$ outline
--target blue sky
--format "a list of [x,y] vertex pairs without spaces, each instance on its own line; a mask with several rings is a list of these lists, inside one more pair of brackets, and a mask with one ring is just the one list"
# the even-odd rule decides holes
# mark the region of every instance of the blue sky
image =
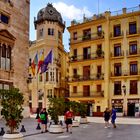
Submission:
[[[77,19],[79,20],[83,18],[83,14],[85,14],[85,16],[89,17],[95,14],[102,13],[108,10],[113,11],[120,10],[124,7],[128,8],[137,6],[140,4],[140,0],[49,0],[51,1],[45,0],[31,0],[30,3],[30,40],[35,40],[36,38],[36,30],[35,32],[33,21],[34,21],[34,17],[37,17],[37,14],[40,9],[45,7],[47,4],[48,3],[52,3],[56,9],[60,12],[64,21],[66,21],[66,26],[67,28],[70,24],[70,21],[73,19]],[[64,42],[63,43],[66,50],[69,50],[68,40],[69,38],[69,34],[67,30],[66,28],[63,36],[64,40]]]

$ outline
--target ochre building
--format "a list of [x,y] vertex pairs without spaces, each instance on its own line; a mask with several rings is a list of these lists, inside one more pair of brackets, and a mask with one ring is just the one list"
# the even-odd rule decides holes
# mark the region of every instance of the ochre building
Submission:
[[[37,15],[37,18],[35,18],[34,23],[36,31],[36,40],[31,42],[31,44],[29,48],[29,55],[30,59],[29,66],[30,64],[29,71],[29,78],[28,83],[29,81],[30,99],[30,108],[32,113],[36,112],[37,107],[38,108],[47,108],[48,106],[48,98],[51,97],[63,97],[68,94],[67,75],[68,77],[68,68],[67,64],[68,60],[68,54],[65,50],[63,44],[63,34],[65,27],[65,23],[62,18],[60,13],[54,8],[52,4],[48,3],[46,7],[40,10]],[[46,63],[47,57],[50,56],[48,60],[49,60],[51,56],[51,60],[49,62],[45,67],[47,67],[47,68],[43,73],[41,68],[39,68],[41,63],[41,61]]]
[[30,0],[21,0],[23,1],[15,0],[1,0],[0,3],[0,89],[8,89],[13,86],[20,89],[20,90],[24,95],[24,109],[23,113],[24,117],[28,117],[29,116],[29,112],[28,99],[29,98],[28,93],[27,79],[28,75],[28,56],[29,36],[29,16],[30,4]]
[[122,115],[133,116],[139,116],[140,108],[140,6],[130,8],[124,8],[121,10],[113,12],[107,11],[101,14],[97,15],[93,15],[91,18],[83,17],[83,22],[79,21],[73,20],[68,28],[70,35],[70,57],[69,64],[70,62],[69,73],[69,83],[70,95],[69,99],[81,102],[85,102],[88,106],[87,111],[87,115],[92,116],[101,116],[106,107],[111,108],[113,104],[117,110],[117,115],[124,116]]

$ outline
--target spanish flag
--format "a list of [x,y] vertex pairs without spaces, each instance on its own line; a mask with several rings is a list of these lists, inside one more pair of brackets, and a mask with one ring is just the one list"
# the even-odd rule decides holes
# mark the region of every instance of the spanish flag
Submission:
[[41,50],[40,55],[40,59],[38,63],[38,68],[37,73],[38,73],[44,61],[44,50]]

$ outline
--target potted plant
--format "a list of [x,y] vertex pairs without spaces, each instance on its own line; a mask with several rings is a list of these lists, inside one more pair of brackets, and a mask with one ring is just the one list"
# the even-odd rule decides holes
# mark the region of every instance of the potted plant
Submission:
[[51,117],[51,120],[54,122],[50,125],[49,132],[54,133],[62,133],[63,131],[63,130],[60,124],[59,123],[59,116],[63,115],[65,110],[65,100],[62,98],[49,98],[49,102],[48,113]]
[[101,57],[103,54],[103,52],[101,48],[97,48],[96,53],[98,57]]
[[79,126],[79,124],[78,120],[75,120],[75,116],[79,114],[79,102],[74,101],[70,101],[70,107],[72,111],[74,116],[73,121],[73,122],[72,126],[77,127]]
[[24,102],[23,95],[19,90],[20,89],[14,88],[12,88],[8,90],[1,89],[0,91],[0,95],[2,108],[1,114],[2,112],[2,116],[6,123],[6,127],[7,125],[9,129],[8,129],[7,133],[3,135],[3,138],[4,140],[9,139],[7,140],[11,139],[15,139],[22,140],[23,135],[21,133],[17,132],[17,130],[23,118],[22,111],[23,111],[23,107],[22,106]]
[[86,104],[82,103],[80,103],[79,106],[79,113],[81,117],[80,120],[81,125],[82,124],[87,123],[87,119],[86,115],[87,111],[87,107]]

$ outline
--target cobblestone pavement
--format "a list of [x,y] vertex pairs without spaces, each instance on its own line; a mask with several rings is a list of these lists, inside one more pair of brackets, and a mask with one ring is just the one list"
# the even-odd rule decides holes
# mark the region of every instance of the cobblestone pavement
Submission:
[[[66,140],[64,139],[71,140],[140,140],[140,119],[138,118],[117,118],[117,128],[115,129],[110,125],[112,127],[105,129],[104,127],[104,123],[103,118],[95,117],[92,117],[88,118],[89,123],[87,124],[82,124],[78,127],[73,127],[73,133],[71,134],[67,133],[65,129],[64,128],[64,133],[58,134],[52,134],[48,132],[46,133],[41,134],[40,131],[41,130],[36,130],[37,124],[36,120],[32,118],[24,119],[21,125],[25,126],[26,131],[27,132],[23,133],[24,137],[24,140]],[[0,127],[5,127],[3,120],[0,120]],[[0,140],[2,140],[2,138],[0,135]],[[19,131],[21,128],[21,126],[20,126]]]

